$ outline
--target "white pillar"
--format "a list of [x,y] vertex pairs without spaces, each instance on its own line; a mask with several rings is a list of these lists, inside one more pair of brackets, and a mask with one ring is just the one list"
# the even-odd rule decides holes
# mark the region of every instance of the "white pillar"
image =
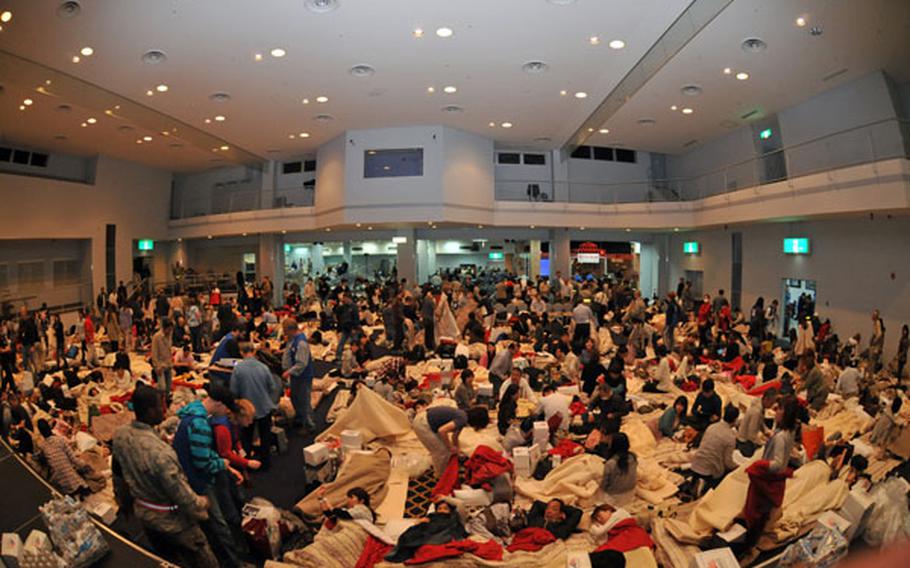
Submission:
[[398,235],[406,237],[407,242],[398,244],[397,249],[397,256],[396,263],[399,282],[402,279],[407,279],[408,285],[413,285],[417,280],[417,270],[418,264],[417,260],[416,233],[412,228],[412,230],[400,231]]
[[274,206],[275,190],[275,184],[277,172],[277,162],[273,161],[268,161],[263,164],[260,196],[260,209],[272,209]]
[[310,275],[313,276],[319,275],[325,273],[325,266],[323,254],[323,246],[319,242],[311,246],[311,268]]
[[541,240],[531,240],[529,244],[529,258],[528,275],[530,280],[536,280],[540,273],[541,247]]
[[550,276],[554,278],[558,270],[564,276],[571,277],[571,249],[569,233],[567,229],[553,229],[551,232],[549,252],[550,266]]

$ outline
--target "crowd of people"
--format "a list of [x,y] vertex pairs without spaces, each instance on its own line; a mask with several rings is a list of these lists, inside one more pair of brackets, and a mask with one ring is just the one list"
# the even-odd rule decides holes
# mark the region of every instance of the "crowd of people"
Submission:
[[[91,380],[128,393],[134,421],[117,429],[111,444],[114,490],[121,510],[134,514],[157,553],[188,566],[240,566],[249,559],[239,522],[251,471],[269,469],[274,443],[273,422],[286,389],[294,412],[289,426],[308,436],[318,432],[311,401],[315,375],[313,346],[325,346],[324,334],[335,341],[320,357],[336,364],[335,374],[359,388],[371,388],[387,401],[409,411],[414,432],[428,452],[435,475],[443,477],[465,428],[483,430],[493,421],[506,453],[533,443],[533,423],[546,421],[552,446],[564,439],[577,439],[585,451],[603,458],[602,505],[592,512],[591,536],[601,545],[609,529],[625,519],[636,489],[638,459],[621,427],[633,409],[629,380],[643,380],[642,392],[677,395],[649,425],[656,439],[673,438],[687,443],[691,460],[684,497],[696,500],[737,467],[733,454],[761,457],[750,469],[749,506],[740,515],[748,534],[744,551],[750,551],[783,498],[784,482],[801,463],[822,456],[799,454],[802,429],[825,405],[830,394],[855,399],[875,420],[871,440],[884,451],[897,433],[905,386],[909,328],[902,325],[893,361],[884,361],[886,327],[877,310],[872,313],[869,342],[857,334],[842,339],[832,322],[801,308],[797,328],[778,338],[778,305],[759,298],[747,313],[733,307],[723,291],[698,298],[685,280],[663,297],[647,300],[629,281],[606,278],[582,280],[558,272],[550,278],[526,278],[499,271],[442,271],[421,285],[401,279],[313,278],[275,290],[269,278],[250,285],[239,276],[236,298],[217,289],[128,294],[126,286],[100,292],[94,305],[83,309],[70,331],[46,307],[0,323],[0,364],[3,394],[3,433],[22,454],[34,455],[62,493],[83,497],[90,493],[87,467],[73,452],[65,428],[78,404],[68,391]],[[432,396],[399,365],[385,366],[379,374],[373,364],[384,357],[413,364],[432,358],[452,359],[458,376],[449,393],[454,405],[432,405]],[[532,505],[523,524],[564,539],[575,530],[581,511],[556,499]],[[764,389],[744,410],[720,398],[712,378],[702,379],[695,368],[706,365],[751,389]],[[344,507],[320,499],[326,520],[375,518],[366,490],[353,488]],[[464,536],[457,505],[441,499],[420,530]],[[206,369],[206,396],[176,407],[174,376]],[[521,344],[552,358],[545,369],[514,365]],[[407,532],[386,558],[401,562],[414,555]],[[492,390],[481,394],[467,359],[484,369]],[[846,460],[852,476],[862,475],[863,459]],[[138,357],[147,360],[151,371],[143,374],[132,369]],[[601,353],[601,330],[608,330],[612,350]],[[99,369],[103,355],[112,355],[109,368]],[[591,559],[607,566],[604,554]]]

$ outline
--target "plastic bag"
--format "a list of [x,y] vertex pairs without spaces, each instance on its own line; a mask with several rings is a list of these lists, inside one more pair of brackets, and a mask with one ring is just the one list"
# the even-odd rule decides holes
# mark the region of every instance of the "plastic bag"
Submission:
[[91,521],[85,509],[71,497],[67,496],[47,503],[39,508],[53,543],[69,567],[80,568],[93,564],[109,552],[109,548],[100,531]]
[[910,536],[910,513],[908,513],[908,501],[907,497],[908,485],[901,477],[891,477],[873,488],[871,494],[873,501],[872,509],[869,513],[863,538],[869,546],[878,547],[883,547]]
[[848,549],[848,542],[839,531],[820,525],[799,540],[788,546],[780,560],[777,566],[786,567],[794,567],[811,566],[815,568],[826,568],[834,565],[847,555]]
[[390,464],[391,470],[396,470],[403,469],[407,471],[410,479],[414,479],[419,477],[428,469],[433,465],[428,454],[422,453],[405,453],[392,457]]

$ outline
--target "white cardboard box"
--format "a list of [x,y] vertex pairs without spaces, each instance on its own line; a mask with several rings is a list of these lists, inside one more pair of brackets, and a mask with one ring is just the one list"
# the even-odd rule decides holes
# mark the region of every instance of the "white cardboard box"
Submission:
[[313,466],[317,466],[327,461],[329,457],[328,447],[322,443],[315,443],[304,448],[304,458],[306,465]]
[[46,551],[53,552],[53,546],[47,534],[39,530],[32,530],[25,541],[24,548],[26,550],[39,551]]
[[540,459],[541,454],[539,446],[535,444],[529,447],[522,446],[514,448],[512,454],[516,474],[523,477],[531,477],[535,470]]
[[23,550],[23,544],[20,536],[15,533],[3,533],[2,538],[2,560],[8,568],[19,568],[19,565]]
[[537,443],[549,441],[550,432],[549,431],[549,425],[544,421],[535,421],[533,424],[533,441]]
[[98,502],[88,508],[90,512],[98,516],[106,525],[110,526],[116,520],[116,512],[110,503]]
[[720,548],[703,552],[696,554],[692,561],[691,568],[738,568],[741,566],[730,548]]
[[826,511],[819,516],[817,520],[819,524],[838,531],[846,537],[850,532],[852,525],[850,521],[832,511]]
[[360,450],[363,446],[363,437],[361,432],[357,430],[352,430],[348,429],[341,432],[341,442],[345,450]]
[[867,516],[872,507],[873,503],[872,498],[863,489],[854,488],[848,494],[841,508],[836,513],[851,524],[850,528],[844,535],[849,542],[854,538],[865,522]]
[[493,387],[492,383],[481,383],[477,385],[477,396],[483,396],[491,398],[493,395]]

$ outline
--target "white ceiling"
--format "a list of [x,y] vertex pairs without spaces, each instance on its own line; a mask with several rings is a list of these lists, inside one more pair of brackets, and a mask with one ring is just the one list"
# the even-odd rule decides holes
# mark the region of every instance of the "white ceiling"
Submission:
[[[345,130],[416,124],[443,124],[491,136],[500,145],[552,148],[563,144],[684,9],[690,0],[579,0],[564,7],[545,0],[341,0],[339,9],[324,15],[307,11],[304,0],[157,0],[82,0],[81,15],[68,21],[55,15],[62,0],[3,1],[0,10],[12,10],[13,18],[0,33],[0,50],[42,65],[27,73],[0,73],[0,138],[44,149],[89,155],[101,153],[175,170],[205,169],[225,153],[211,153],[223,144],[231,148],[224,158],[239,160],[251,155],[277,160],[309,153]],[[884,68],[905,82],[909,76],[910,0],[736,0],[609,120],[610,135],[593,134],[590,143],[678,153],[686,141],[714,137],[743,122],[737,118],[752,107],[771,113],[875,69]],[[61,90],[67,95],[55,98],[35,92],[37,71],[56,70],[54,81],[66,84],[68,75],[91,85]],[[747,54],[738,47],[743,38],[759,36],[770,46],[763,54]],[[168,61],[157,65],[143,64],[141,55],[152,48],[166,52]],[[543,60],[550,66],[544,74],[528,75],[520,67],[529,60]],[[347,71],[356,64],[369,64],[377,70],[371,78],[355,78]],[[116,118],[104,114],[112,95],[121,98],[123,108]],[[699,97],[683,97],[680,87],[693,82],[705,90]],[[720,72],[726,66],[752,74],[743,83]],[[696,112],[688,117],[669,110],[670,104],[690,105]],[[70,59],[86,45],[95,52],[76,65]],[[439,39],[433,31],[441,25],[454,29],[453,38]],[[231,100],[221,104],[208,98],[215,92],[229,92]],[[849,71],[828,83],[820,78],[843,67]],[[804,13],[810,21],[806,28],[795,27],[794,19]],[[146,96],[146,91],[167,83],[169,92]],[[610,40],[623,39],[627,47],[616,51],[607,45]],[[36,100],[25,112],[17,109],[26,95]],[[655,118],[657,124],[645,128],[636,122],[643,117]],[[806,30],[817,23],[825,32],[812,38]],[[99,118],[96,126],[79,127],[88,115]],[[288,53],[278,60],[268,54],[276,46]],[[442,112],[446,105],[463,106],[464,113]],[[335,117],[325,124],[313,120],[320,113]],[[179,131],[166,140],[158,133],[176,127]],[[514,128],[488,127],[490,123],[513,122]],[[61,102],[73,107],[69,113],[54,110]],[[442,93],[445,85],[457,86],[457,94]],[[145,134],[154,137],[151,143],[135,144]],[[590,95],[582,101],[571,96],[582,90]],[[588,43],[592,34],[602,38],[599,46]],[[425,30],[422,39],[412,35],[417,26]],[[226,121],[204,123],[219,113]],[[316,103],[318,95],[330,97],[328,103]],[[303,131],[311,137],[288,139]]]
[[[668,153],[685,152],[683,145],[692,140],[704,142],[748,123],[739,117],[756,109],[761,111],[749,118],[753,121],[799,103],[819,93],[856,79],[878,69],[884,69],[898,82],[910,82],[910,0],[736,0],[703,30],[604,125],[611,132],[606,135],[595,134],[588,142],[606,145],[618,142],[630,148]],[[768,48],[762,53],[748,53],[740,47],[746,38],[761,38]],[[689,83],[702,87],[702,94],[694,97],[681,94],[681,88]],[[748,72],[750,78],[740,82],[735,76],[740,71]],[[809,30],[820,25],[823,34],[814,37]],[[638,120],[652,117],[656,124],[640,125]],[[822,79],[843,69],[847,71],[828,81]],[[798,17],[804,17],[807,23],[803,28],[795,24]],[[693,108],[693,114],[683,115],[680,110],[685,107]],[[728,67],[732,70],[729,76],[722,72]],[[674,112],[670,107],[675,104],[680,108]]]
[[[310,152],[345,130],[412,124],[443,124],[491,136],[499,143],[526,144],[545,136],[537,147],[555,147],[565,140],[688,4],[686,0],[581,0],[565,7],[543,0],[341,0],[339,9],[325,15],[306,10],[303,0],[174,0],[170,1],[126,0],[107,2],[83,0],[81,15],[67,21],[54,14],[60,2],[52,0],[23,0],[3,3],[15,16],[0,34],[0,49],[64,72],[152,108],[260,156],[276,159]],[[19,94],[10,91],[0,105],[0,123],[5,137],[49,148],[91,153],[101,146],[100,137],[122,140],[119,151],[104,145],[105,153],[158,164],[172,160],[174,152],[156,141],[136,147],[135,136],[124,136],[106,119],[87,132],[78,125],[85,119],[75,112],[63,121],[40,96],[28,111],[18,112]],[[142,53],[155,48],[167,53],[167,62],[153,66],[141,62]],[[544,74],[530,75],[521,70],[523,63],[540,59],[550,66]],[[371,78],[355,78],[347,71],[356,64],[370,64],[377,71]],[[94,54],[75,65],[70,59],[84,46],[92,46]],[[442,25],[454,29],[453,37],[440,40],[433,31]],[[169,92],[149,97],[144,93],[161,83],[169,85]],[[228,103],[211,102],[210,94],[224,91],[232,96]],[[623,39],[627,47],[616,51],[607,45],[610,40]],[[465,112],[449,113],[440,110],[447,105],[461,105]],[[268,54],[276,46],[288,53],[278,60]],[[225,122],[206,124],[204,118],[224,114]],[[335,118],[327,124],[312,119],[323,112]],[[512,129],[489,128],[490,123],[513,122]],[[310,138],[289,140],[289,135],[308,131]],[[595,34],[604,40],[593,47],[587,39]],[[442,93],[447,84],[457,86],[456,94]],[[61,134],[69,137],[62,147],[53,137]],[[582,101],[571,95],[578,90],[589,93]],[[418,26],[426,31],[421,39],[412,36]],[[330,97],[326,104],[314,102],[318,95]],[[254,61],[254,53],[263,53],[263,61]],[[16,76],[1,79],[14,84]]]

